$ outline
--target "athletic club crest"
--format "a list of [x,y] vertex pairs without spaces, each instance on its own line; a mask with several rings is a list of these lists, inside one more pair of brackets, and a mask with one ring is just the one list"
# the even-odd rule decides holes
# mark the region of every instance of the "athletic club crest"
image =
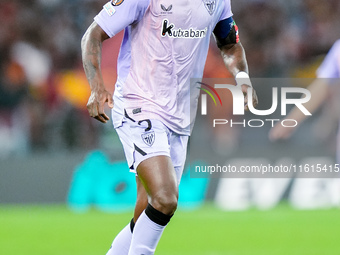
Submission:
[[141,135],[142,139],[146,145],[147,144],[148,146],[152,146],[155,140],[155,133],[154,131],[150,131],[148,132],[147,132]]
[[202,0],[206,8],[210,15],[212,15],[214,12],[216,8],[216,0]]

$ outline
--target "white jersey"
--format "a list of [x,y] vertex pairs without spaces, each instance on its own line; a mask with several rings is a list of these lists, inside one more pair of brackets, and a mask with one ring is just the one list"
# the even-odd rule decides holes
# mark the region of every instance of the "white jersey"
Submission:
[[[339,84],[338,81],[340,77],[340,40],[339,40],[334,43],[334,44],[328,53],[324,60],[320,66],[317,71],[317,78],[336,79],[338,80],[335,83],[331,81],[332,82],[329,82],[330,85],[335,84]],[[337,154],[337,163],[340,163],[340,129],[338,129],[338,133]],[[340,124],[339,122],[339,126],[340,128]]]
[[195,87],[190,87],[190,78],[202,78],[211,35],[217,23],[232,16],[230,0],[115,0],[105,4],[103,10],[94,18],[99,26],[111,37],[125,28],[124,36],[118,59],[118,76],[114,94],[113,123],[116,128],[120,126],[124,116],[124,110],[132,118],[136,120],[149,119],[157,119],[161,121],[169,128],[178,134],[189,135],[194,120],[199,94],[199,89]]
[[340,40],[339,40],[334,43],[334,44],[327,55],[319,68],[318,67],[317,73],[317,77],[320,78],[340,78]]

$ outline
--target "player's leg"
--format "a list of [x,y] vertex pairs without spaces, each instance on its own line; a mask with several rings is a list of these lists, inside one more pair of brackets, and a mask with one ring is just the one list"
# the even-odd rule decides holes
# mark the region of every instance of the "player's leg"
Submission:
[[143,185],[138,177],[136,175],[137,191],[137,197],[136,204],[134,212],[134,216],[129,223],[115,238],[113,241],[109,251],[108,251],[106,255],[128,255],[132,238],[132,235],[135,223],[140,215],[145,209],[148,203],[148,197]]
[[132,236],[132,230],[131,230],[134,224],[133,219],[132,219],[130,223],[124,227],[114,239],[110,248],[106,255],[127,255],[130,247]]
[[138,176],[136,176],[137,190],[137,197],[136,204],[134,212],[134,222],[135,224],[137,220],[141,214],[146,208],[148,204],[148,196],[146,191],[141,181]]
[[170,157],[161,155],[146,159],[140,163],[137,169],[137,173],[149,196],[150,202],[138,219],[135,226],[130,247],[129,255],[135,255],[146,254],[144,255],[154,254],[156,247],[165,227],[174,213],[177,207],[178,195],[178,191],[177,178]]
[[143,184],[145,189],[150,197],[150,204],[157,210],[167,215],[172,215],[175,211],[177,207],[178,193],[177,177],[176,176],[170,156],[159,155],[148,159],[140,163],[137,169],[138,174],[139,178]]

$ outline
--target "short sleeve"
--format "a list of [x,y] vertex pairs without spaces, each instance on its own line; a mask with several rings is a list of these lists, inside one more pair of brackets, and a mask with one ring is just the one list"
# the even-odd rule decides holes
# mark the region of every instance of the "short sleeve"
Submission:
[[99,26],[104,30],[109,37],[112,37],[128,26],[139,21],[143,17],[146,10],[149,4],[150,0],[112,0],[105,4],[100,12],[94,19]]
[[340,78],[340,40],[338,40],[333,46],[326,56],[320,67],[318,68],[317,73],[317,77],[320,78]]
[[223,0],[224,2],[224,7],[221,15],[219,20],[218,21],[224,20],[229,18],[233,16],[233,14],[231,8],[231,1],[229,0]]

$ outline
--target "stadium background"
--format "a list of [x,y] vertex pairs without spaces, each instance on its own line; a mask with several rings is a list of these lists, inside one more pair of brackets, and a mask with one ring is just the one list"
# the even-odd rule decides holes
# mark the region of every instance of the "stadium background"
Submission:
[[[85,106],[90,92],[81,66],[80,39],[94,16],[106,1],[82,0],[22,0],[2,1],[0,3],[0,244],[0,254],[105,254],[111,240],[130,218],[134,195],[130,175],[124,171],[123,156],[121,146],[110,125],[99,124],[89,118]],[[339,221],[338,198],[329,179],[271,180],[260,184],[266,187],[262,193],[255,190],[256,180],[230,180],[236,185],[224,184],[227,189],[219,192],[219,187],[229,180],[221,179],[195,179],[185,178],[181,207],[173,221],[166,231],[158,249],[159,254],[339,254],[340,250],[337,239]],[[316,69],[332,45],[340,36],[340,4],[338,0],[274,0],[233,0],[232,6],[240,32],[241,39],[246,51],[251,76],[262,78],[279,78],[283,77],[314,78]],[[229,136],[239,139],[223,140],[223,144],[228,144],[226,156],[231,160],[242,151],[247,158],[258,154],[242,150],[245,138],[253,148],[261,144],[261,152],[271,159],[283,152],[279,148],[295,148],[293,153],[296,158],[315,157],[334,161],[336,125],[337,120],[321,109],[297,131],[293,138],[283,143],[271,144],[267,138],[268,129],[259,129],[255,134],[246,130],[224,130]],[[116,59],[122,34],[104,43],[102,67],[107,88],[112,91],[116,73]],[[228,77],[217,49],[212,42],[204,74],[205,77]],[[332,94],[324,108],[329,108],[337,98]],[[266,88],[258,86],[257,90],[260,97],[267,94]],[[328,117],[326,127],[319,124]],[[300,188],[294,189],[297,182]]]

